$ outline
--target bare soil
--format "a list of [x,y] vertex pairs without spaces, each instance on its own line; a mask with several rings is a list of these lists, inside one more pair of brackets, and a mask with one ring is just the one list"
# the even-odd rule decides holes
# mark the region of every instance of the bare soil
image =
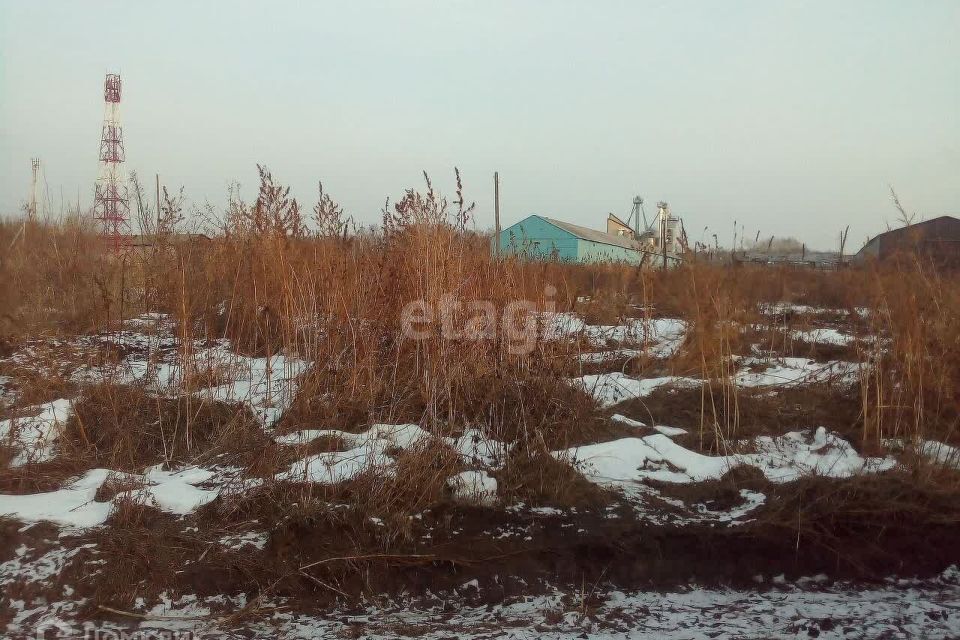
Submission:
[[[753,585],[756,576],[785,575],[789,578],[818,574],[861,581],[881,580],[892,574],[929,577],[960,560],[960,503],[952,492],[935,485],[924,486],[894,474],[854,480],[809,479],[783,486],[771,485],[749,472],[733,472],[716,483],[674,488],[673,496],[718,507],[732,502],[739,488],[762,489],[769,497],[751,521],[735,527],[654,525],[634,517],[630,509],[617,501],[560,511],[522,508],[490,509],[441,501],[410,519],[405,533],[370,518],[369,511],[345,506],[346,502],[324,500],[298,506],[288,501],[303,488],[277,485],[238,500],[222,498],[183,519],[131,501],[118,507],[105,530],[62,540],[68,546],[97,545],[79,552],[49,588],[56,591],[69,584],[90,601],[85,615],[107,616],[98,606],[128,609],[137,597],[151,601],[164,591],[172,594],[274,596],[291,598],[299,610],[316,611],[366,595],[437,594],[477,579],[476,604],[496,604],[510,597],[544,592],[548,585],[571,586],[601,582],[625,589],[664,589],[683,584]],[[20,544],[42,548],[57,538],[51,527],[24,527],[4,520],[0,562],[9,559]],[[231,548],[221,541],[226,537],[259,532],[266,536],[262,551],[250,545]],[[6,599],[29,594],[8,593]]]
[[711,393],[710,388],[659,388],[646,397],[629,400],[617,406],[616,412],[649,424],[651,418],[655,423],[688,429],[688,434],[674,439],[685,446],[713,453],[724,452],[723,443],[718,441],[714,425],[721,425],[726,433],[728,424],[735,427],[731,430],[735,439],[746,439],[761,435],[780,435],[789,431],[824,427],[839,434],[857,447],[861,440],[863,423],[858,387],[847,387],[819,384],[800,387],[782,387],[773,392],[767,389],[739,389],[734,396],[723,396],[721,389]]

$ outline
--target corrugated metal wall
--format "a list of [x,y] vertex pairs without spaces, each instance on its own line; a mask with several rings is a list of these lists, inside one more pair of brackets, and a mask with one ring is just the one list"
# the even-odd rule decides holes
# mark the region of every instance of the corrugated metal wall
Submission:
[[551,224],[537,216],[533,215],[503,230],[500,235],[500,249],[505,254],[520,255],[533,259],[555,259],[569,261],[578,261],[578,239],[570,233]]
[[499,240],[501,252],[505,255],[518,255],[533,259],[553,259],[572,262],[606,262],[613,261],[639,264],[641,260],[641,253],[630,249],[582,239],[556,226],[536,215],[533,215],[501,231]]

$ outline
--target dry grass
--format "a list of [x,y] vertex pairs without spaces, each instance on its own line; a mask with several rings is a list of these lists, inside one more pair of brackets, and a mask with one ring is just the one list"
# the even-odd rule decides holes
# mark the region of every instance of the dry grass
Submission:
[[190,463],[227,453],[237,458],[255,459],[271,442],[263,433],[253,416],[242,407],[184,396],[174,399],[161,398],[147,393],[143,388],[105,383],[89,387],[75,404],[73,413],[66,424],[60,442],[60,458],[123,471],[139,471],[148,466],[160,463]]
[[[664,273],[617,265],[576,265],[492,258],[488,238],[470,231],[472,212],[460,192],[450,203],[432,189],[409,191],[386,214],[379,233],[351,234],[328,193],[315,210],[324,232],[308,234],[299,208],[266,171],[256,203],[230,202],[222,232],[207,240],[172,233],[180,204],[167,196],[155,246],[113,255],[85,223],[43,225],[0,222],[0,360],[37,338],[53,339],[116,329],[122,319],[146,312],[165,312],[175,321],[182,395],[162,398],[142,385],[77,385],[54,349],[38,353],[39,368],[0,363],[0,372],[16,379],[17,407],[80,394],[53,461],[10,469],[11,450],[0,443],[0,493],[49,492],[94,465],[133,473],[153,464],[233,463],[264,482],[239,493],[226,492],[182,519],[143,503],[135,482],[111,476],[94,498],[116,505],[105,528],[89,535],[106,579],[94,577],[80,555],[63,576],[91,603],[124,609],[160,593],[260,593],[327,603],[342,596],[459,587],[473,575],[524,577],[527,591],[542,577],[583,580],[585,574],[637,586],[659,576],[745,577],[783,565],[799,549],[798,568],[820,571],[843,559],[883,573],[919,557],[933,571],[955,558],[958,476],[906,455],[908,471],[841,481],[816,478],[776,487],[742,469],[717,482],[663,489],[664,495],[723,507],[739,503],[742,487],[761,487],[769,500],[746,527],[665,530],[605,512],[616,498],[552,456],[551,451],[625,435],[591,399],[566,381],[584,372],[575,357],[581,345],[538,341],[525,353],[502,330],[502,311],[514,301],[528,300],[533,310],[579,311],[592,324],[619,324],[625,317],[681,317],[689,328],[681,353],[664,361],[642,357],[622,364],[629,373],[691,375],[708,381],[701,390],[660,391],[616,410],[690,430],[682,445],[720,454],[735,439],[824,425],[867,453],[880,452],[885,438],[960,440],[960,280],[918,262],[833,272],[695,263]],[[496,476],[502,502],[577,509],[576,536],[549,520],[452,502],[446,479],[470,467],[440,440],[393,452],[390,474],[372,470],[337,485],[277,481],[275,475],[306,455],[347,449],[344,438],[319,438],[302,447],[278,446],[243,406],[201,400],[190,392],[229,380],[232,373],[194,353],[194,344],[222,338],[247,355],[288,354],[314,362],[275,432],[330,428],[360,433],[374,423],[415,423],[442,437],[475,428],[515,446]],[[774,396],[738,389],[732,356],[748,355],[754,345],[777,354],[827,359],[855,357],[872,363],[853,389],[823,386],[785,389]],[[789,331],[839,325],[858,337],[881,336],[883,352],[865,342],[837,349],[790,339]],[[497,313],[493,336],[479,340],[444,337],[439,325],[484,329],[469,301],[488,301]],[[401,332],[400,310],[417,299],[435,312],[422,340],[412,341]],[[828,315],[760,314],[758,304],[782,301],[833,309]],[[241,532],[265,533],[267,544],[261,551],[227,548],[222,539]],[[534,541],[493,539],[496,524],[533,526]],[[124,354],[106,350],[95,356],[110,364]],[[451,295],[464,304],[440,313]]]
[[41,332],[85,332],[100,329],[119,319],[124,303],[121,284],[124,264],[105,251],[102,243],[89,224],[72,219],[60,225],[43,225],[33,222],[5,221],[0,224],[0,274],[0,336],[9,341],[32,337]]
[[58,490],[65,483],[90,468],[90,464],[86,461],[60,457],[53,460],[42,462],[32,462],[16,467],[7,467],[8,461],[0,460],[0,493],[25,495]]
[[[788,432],[822,426],[864,448],[859,440],[862,430],[862,415],[856,389],[823,384],[785,387],[772,394],[762,388],[738,391],[736,404],[708,409],[720,424],[737,423],[737,438],[747,439],[762,435],[775,436]],[[700,428],[704,420],[702,408],[703,393],[699,388],[681,389],[659,388],[645,398],[628,401],[618,407],[618,411],[645,421],[687,429],[689,434],[673,438],[679,443],[714,455],[730,453],[725,444],[727,439],[722,432],[711,430],[701,433]],[[868,453],[877,453],[877,448],[867,446]],[[728,416],[725,411],[736,412],[736,416]]]
[[544,452],[534,454],[528,451],[517,449],[511,454],[503,471],[498,474],[498,491],[501,498],[508,503],[522,503],[529,506],[540,506],[560,508],[597,508],[611,504],[614,500],[610,493],[585,478],[569,464],[559,460]]
[[[359,431],[374,422],[413,422],[444,436],[469,426],[540,452],[594,440],[604,432],[606,420],[586,397],[563,381],[579,373],[574,346],[537,342],[529,352],[517,353],[518,344],[501,330],[502,311],[513,301],[529,300],[534,310],[571,310],[581,296],[591,299],[580,306],[591,322],[613,323],[628,315],[681,317],[690,324],[683,352],[669,361],[634,366],[709,379],[692,408],[701,447],[714,450],[755,430],[749,412],[755,404],[732,384],[733,356],[746,354],[754,342],[781,352],[828,358],[837,353],[786,341],[782,329],[812,327],[810,318],[763,317],[757,303],[781,300],[838,309],[853,332],[879,334],[889,341],[885,354],[860,353],[873,359],[856,398],[861,446],[875,446],[887,437],[956,440],[960,399],[960,288],[955,274],[938,273],[917,262],[893,271],[873,267],[836,272],[694,263],[665,274],[618,265],[576,265],[491,258],[488,238],[470,231],[472,211],[461,191],[449,202],[428,184],[424,191],[409,190],[393,207],[386,207],[380,233],[349,235],[328,193],[316,209],[328,233],[309,234],[298,204],[265,171],[256,203],[230,202],[222,232],[207,240],[174,235],[171,225],[158,231],[156,245],[113,255],[86,225],[73,220],[59,225],[0,223],[0,282],[0,343],[7,352],[36,335],[65,335],[115,328],[120,318],[148,311],[168,312],[176,321],[186,390],[222,381],[225,372],[198,361],[190,349],[195,340],[230,338],[237,349],[250,354],[292,353],[316,363],[277,431],[327,427]],[[161,400],[139,389],[102,385],[85,390],[64,439],[67,456],[129,470],[160,461],[186,461],[224,451],[260,447],[256,474],[268,475],[288,461],[288,454],[252,436],[249,417],[238,409],[190,399]],[[383,504],[432,502],[440,454],[420,452],[416,466],[428,471],[418,495],[383,488]],[[447,339],[439,329],[443,319],[458,331],[487,328],[465,302],[489,301],[497,316],[491,339]],[[410,340],[401,333],[400,310],[417,299],[435,312],[423,340]],[[31,382],[23,401],[38,401],[69,391],[67,379]],[[164,221],[179,217],[178,202],[165,198]],[[861,306],[873,310],[864,320],[854,311]],[[449,306],[449,295],[465,304]]]
[[873,282],[870,320],[874,333],[888,339],[884,350],[873,349],[867,354],[874,366],[865,373],[861,386],[864,418],[863,440],[879,441],[884,438],[924,439],[929,438],[955,442],[960,434],[960,287],[956,276],[934,270],[917,261],[903,263],[903,271],[884,274]]
[[867,575],[874,566],[889,566],[904,572],[936,571],[950,563],[956,541],[956,528],[960,523],[960,504],[957,500],[955,472],[948,477],[930,478],[919,482],[915,476],[892,473],[876,477],[860,477],[844,480],[809,478],[775,488],[773,495],[750,528],[759,539],[796,540],[797,549],[832,557],[837,564],[851,564]]

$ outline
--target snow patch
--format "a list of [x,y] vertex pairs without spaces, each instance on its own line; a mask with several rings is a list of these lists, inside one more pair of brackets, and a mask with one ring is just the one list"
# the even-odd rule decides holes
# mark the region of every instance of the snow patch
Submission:
[[297,380],[309,367],[311,363],[300,359],[277,355],[267,358],[246,358],[224,349],[210,354],[224,364],[226,370],[233,372],[234,379],[221,385],[196,392],[199,397],[226,402],[238,402],[247,405],[263,424],[269,429],[289,406],[298,389]]
[[[219,493],[219,489],[204,489],[194,486],[208,481],[215,475],[210,470],[192,467],[177,471],[165,471],[159,466],[147,470],[143,475],[118,472],[102,468],[93,469],[62,489],[34,494],[20,495],[0,494],[0,516],[9,516],[28,522],[48,521],[61,526],[82,529],[101,525],[110,517],[116,500],[130,498],[174,514],[184,515],[213,500]],[[99,502],[95,500],[97,492],[108,479],[129,482],[138,486],[119,493],[110,501]]]
[[468,429],[458,438],[444,438],[445,442],[460,454],[461,458],[465,464],[477,465],[489,468],[498,468],[502,466],[513,445],[495,440],[486,436],[482,431],[475,429]]
[[610,407],[630,399],[645,397],[662,386],[689,387],[699,386],[702,382],[689,378],[672,376],[638,379],[630,377],[620,372],[590,375],[572,379],[570,383],[580,388],[594,397],[601,407]]
[[937,441],[930,440],[908,441],[901,439],[884,439],[883,446],[895,451],[902,451],[909,448],[932,464],[960,470],[960,448],[951,446]]
[[815,343],[839,346],[847,346],[856,342],[855,337],[832,328],[818,328],[804,331],[794,330],[791,334],[792,338],[796,340],[802,340],[811,343]]
[[485,505],[491,505],[495,503],[497,498],[497,480],[484,471],[466,471],[458,474],[448,479],[447,485],[451,490],[454,498],[466,502],[470,502]]
[[[841,361],[833,361],[822,363],[806,358],[785,357],[771,361],[763,358],[751,357],[738,357],[737,362],[742,367],[735,377],[735,383],[741,387],[783,386],[831,382],[844,383],[852,383],[858,379],[861,368],[861,364]],[[754,372],[754,368],[761,369]]]
[[960,448],[954,447],[941,442],[927,440],[922,442],[919,447],[920,454],[935,463],[956,469],[960,469]]
[[276,443],[291,446],[304,445],[320,437],[335,437],[344,441],[349,448],[345,451],[325,452],[308,456],[294,463],[289,470],[277,475],[277,479],[332,484],[347,481],[366,471],[375,470],[379,473],[392,474],[394,459],[387,453],[393,449],[408,449],[434,442],[438,442],[455,450],[465,464],[495,469],[503,465],[512,445],[489,438],[478,429],[468,429],[459,437],[436,437],[415,424],[390,425],[386,424],[376,424],[363,433],[353,433],[337,430],[305,430],[275,438]]
[[641,355],[642,351],[634,349],[617,349],[608,351],[581,353],[578,356],[578,360],[584,364],[600,364],[624,358],[632,358]]
[[645,423],[632,419],[621,414],[614,414],[610,418],[625,425],[640,428],[651,428],[659,433],[669,437],[675,437],[688,433],[686,429],[662,425],[654,425],[649,427]]
[[37,414],[31,417],[15,418],[0,421],[0,442],[13,446],[17,454],[9,466],[18,467],[28,463],[43,462],[54,458],[54,445],[72,411],[71,401],[67,399],[58,399],[53,401],[29,408],[28,412]]
[[[683,343],[687,328],[686,322],[671,318],[627,318],[621,325],[592,325],[585,323],[581,317],[571,312],[541,315],[544,327],[544,340],[553,340],[582,338],[596,347],[606,347],[613,343],[624,345],[642,345],[645,352],[652,357],[667,358],[675,354]],[[603,358],[590,354],[582,354],[591,357]]]
[[866,472],[875,473],[891,469],[895,465],[892,458],[862,458],[848,442],[821,427],[814,432],[793,432],[774,438],[765,436],[755,439],[752,443],[755,453],[720,456],[709,456],[688,450],[661,433],[641,438],[628,438],[552,452],[557,459],[571,461],[590,481],[614,487],[650,480],[672,483],[692,483],[718,479],[736,466],[749,465],[760,469],[769,480],[782,483],[794,480],[806,475],[814,475],[842,478]]

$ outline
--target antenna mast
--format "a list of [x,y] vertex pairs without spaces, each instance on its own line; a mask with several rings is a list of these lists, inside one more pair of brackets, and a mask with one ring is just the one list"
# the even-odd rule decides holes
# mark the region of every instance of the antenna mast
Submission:
[[101,224],[101,235],[110,242],[115,251],[119,251],[129,228],[129,201],[126,181],[120,170],[120,165],[125,161],[125,155],[119,109],[121,96],[121,79],[119,74],[107,74],[104,86],[105,111],[99,155],[100,171],[95,185],[94,216]]

